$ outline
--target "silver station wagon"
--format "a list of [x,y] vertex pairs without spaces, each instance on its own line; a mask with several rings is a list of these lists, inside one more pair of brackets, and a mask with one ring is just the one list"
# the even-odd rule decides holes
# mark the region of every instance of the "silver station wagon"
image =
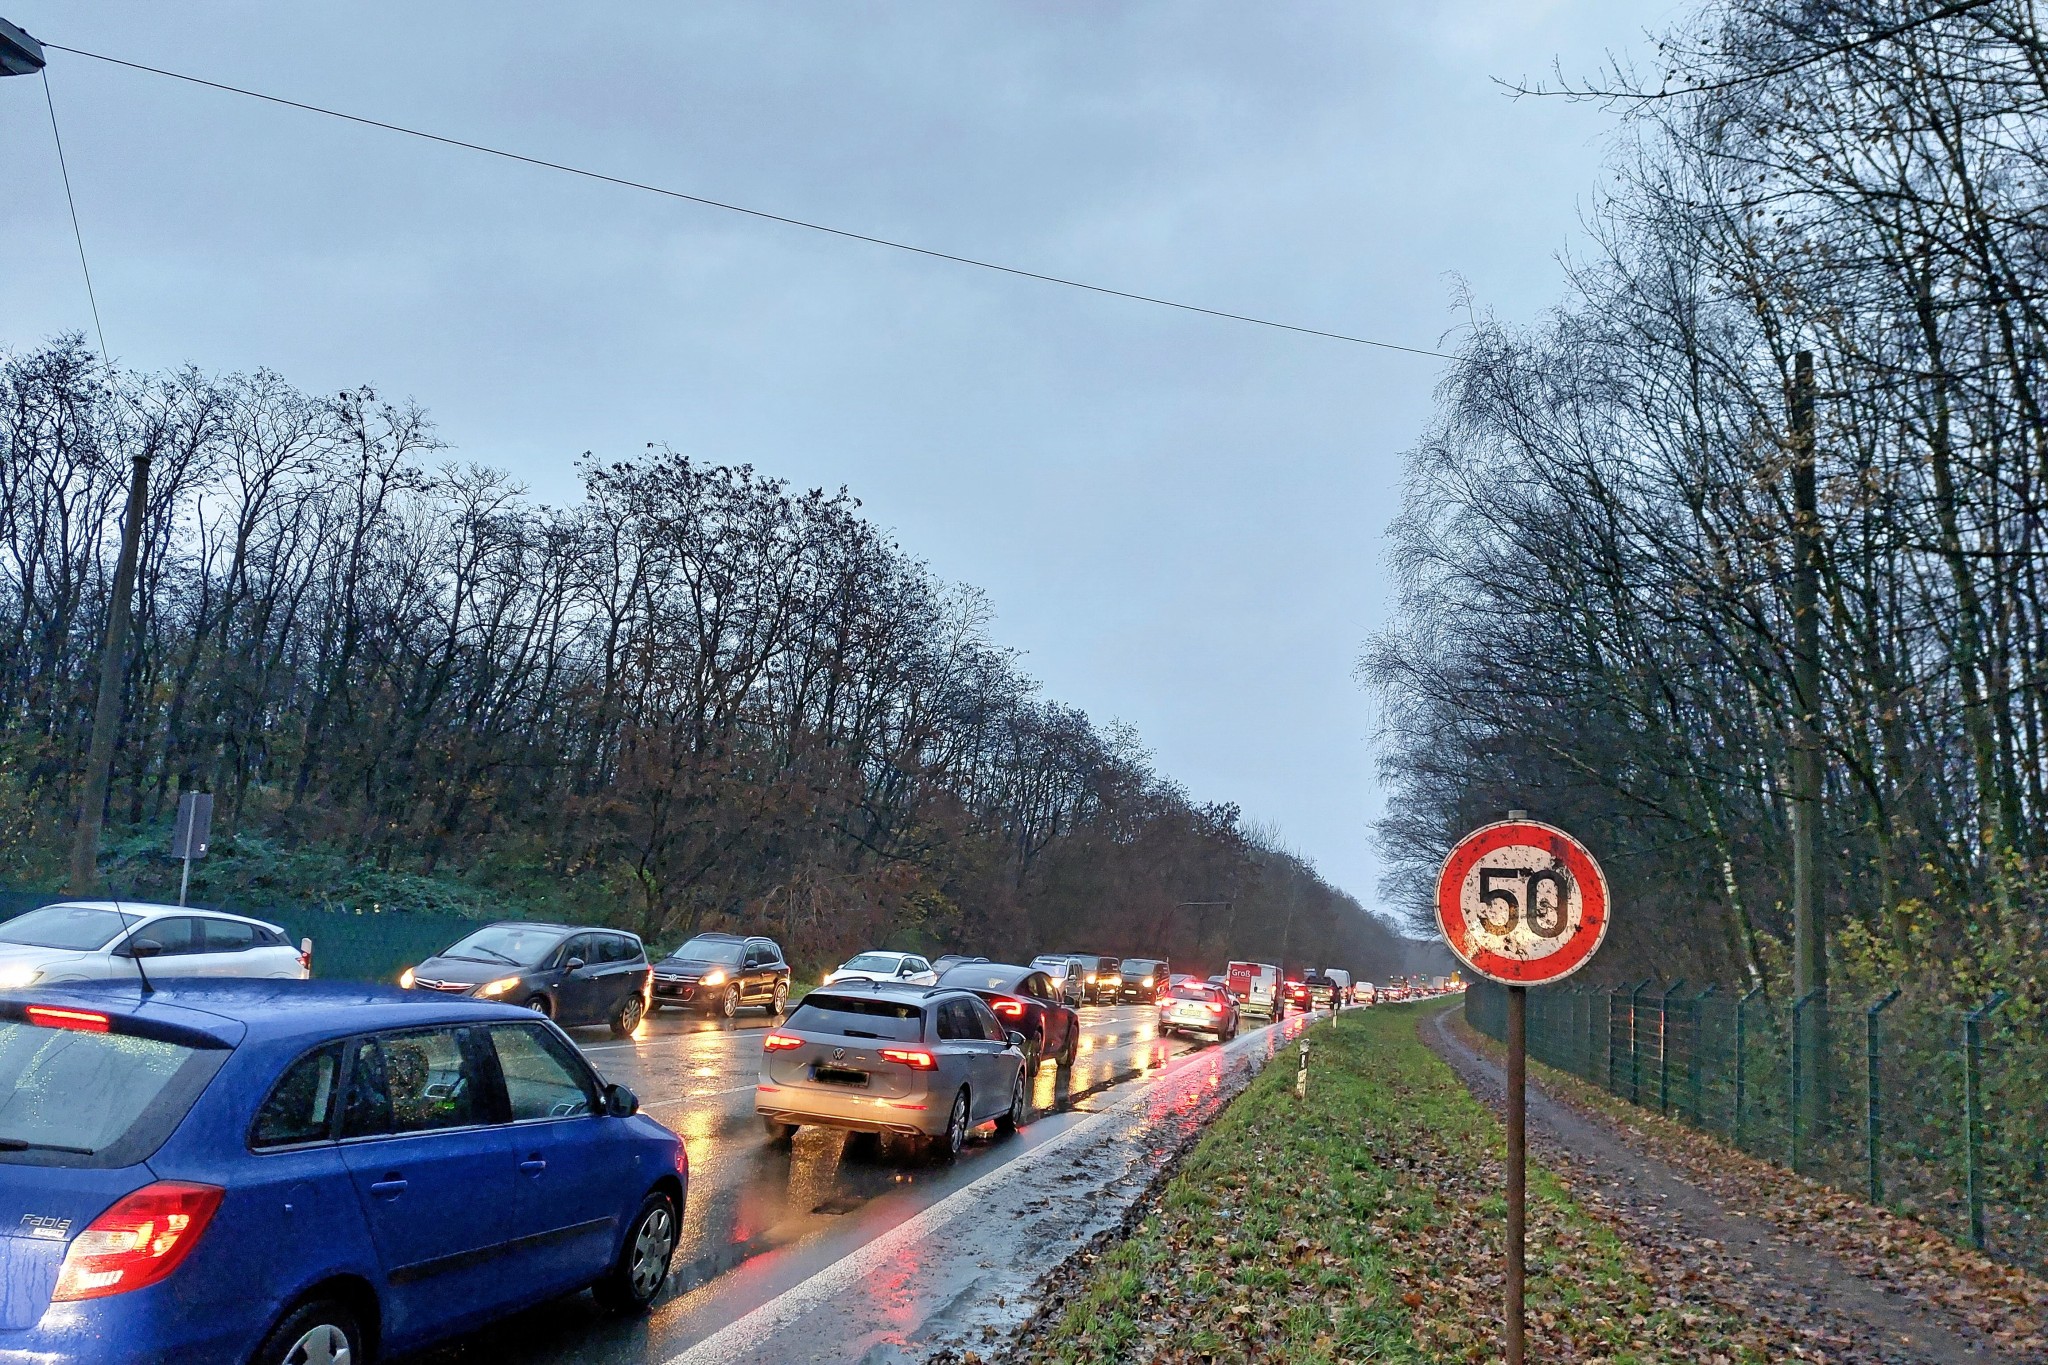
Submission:
[[809,993],[781,1027],[765,1036],[756,1107],[772,1140],[787,1140],[800,1125],[830,1126],[879,1135],[888,1146],[907,1141],[943,1161],[957,1155],[971,1129],[991,1119],[1002,1132],[1013,1132],[1028,1119],[1022,1035],[1008,1030],[984,1002],[971,992],[857,982]]

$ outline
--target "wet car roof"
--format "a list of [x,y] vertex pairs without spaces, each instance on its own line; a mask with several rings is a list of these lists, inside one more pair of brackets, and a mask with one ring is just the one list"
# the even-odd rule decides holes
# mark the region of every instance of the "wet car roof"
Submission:
[[1011,990],[1027,976],[1044,974],[1043,968],[1000,963],[974,962],[958,964],[947,969],[940,979],[940,986],[955,989],[984,990]]
[[73,983],[60,987],[0,992],[0,1000],[21,1004],[46,1003],[77,1007],[140,1020],[154,1019],[212,1035],[226,1043],[324,1036],[339,1037],[375,1029],[485,1019],[532,1019],[531,1013],[517,1007],[410,991],[371,983],[257,979],[164,979],[145,997],[137,981],[115,980]]

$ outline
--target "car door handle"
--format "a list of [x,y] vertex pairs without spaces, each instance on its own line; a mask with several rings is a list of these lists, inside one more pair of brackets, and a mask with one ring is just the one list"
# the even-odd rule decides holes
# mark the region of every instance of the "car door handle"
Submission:
[[522,1173],[532,1176],[542,1173],[547,1168],[547,1161],[536,1156],[519,1162],[519,1168]]
[[382,1198],[390,1199],[395,1198],[408,1188],[408,1181],[400,1176],[394,1175],[371,1184],[370,1189],[372,1194]]

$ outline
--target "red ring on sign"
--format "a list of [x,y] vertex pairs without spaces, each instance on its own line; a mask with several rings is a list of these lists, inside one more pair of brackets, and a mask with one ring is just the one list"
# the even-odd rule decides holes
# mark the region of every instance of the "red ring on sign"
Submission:
[[[1564,831],[1539,822],[1516,820],[1485,826],[1460,841],[1447,858],[1437,882],[1436,913],[1447,944],[1460,960],[1483,977],[1510,984],[1544,984],[1561,980],[1582,967],[1602,944],[1608,925],[1609,890],[1602,871],[1590,852]],[[1564,863],[1581,892],[1580,926],[1562,948],[1540,959],[1515,958],[1484,949],[1473,952],[1461,900],[1463,884],[1475,863],[1489,853],[1515,844],[1543,848]]]

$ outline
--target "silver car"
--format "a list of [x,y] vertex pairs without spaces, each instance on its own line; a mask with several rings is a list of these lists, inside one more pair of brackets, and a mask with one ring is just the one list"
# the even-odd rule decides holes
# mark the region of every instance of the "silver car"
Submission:
[[772,1140],[786,1140],[801,1126],[829,1126],[880,1135],[888,1145],[908,1140],[944,1161],[956,1156],[971,1129],[992,1118],[1001,1132],[1013,1132],[1029,1118],[1022,1035],[1008,1030],[980,998],[964,990],[929,990],[861,980],[810,992],[780,1027],[765,1036],[755,1108]]
[[303,979],[310,975],[311,940],[294,946],[282,926],[229,913],[132,901],[81,901],[52,903],[0,924],[0,990],[98,980],[141,980],[138,958],[147,963],[146,975],[153,978],[216,977]]

